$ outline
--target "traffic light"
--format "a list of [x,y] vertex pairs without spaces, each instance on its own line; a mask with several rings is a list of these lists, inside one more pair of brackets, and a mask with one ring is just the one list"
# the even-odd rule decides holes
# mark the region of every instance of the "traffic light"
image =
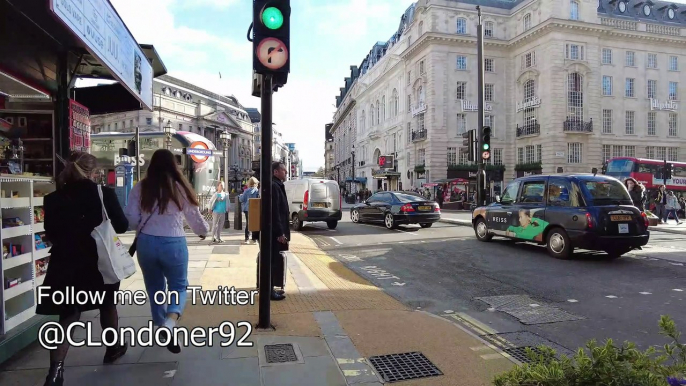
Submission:
[[670,179],[672,178],[673,168],[673,164],[669,163],[668,164],[665,160],[664,169],[664,179]]
[[127,148],[127,155],[130,157],[137,157],[137,154],[136,149],[137,151],[136,141],[128,141]]
[[602,168],[602,173],[604,176],[607,172],[607,163],[603,163]]
[[476,133],[474,129],[469,130],[462,134],[463,140],[463,147],[466,147],[468,150],[468,160],[471,162],[475,161],[475,151]]
[[491,126],[484,126],[482,132],[481,147],[480,149],[483,160],[487,160],[490,159],[491,155],[490,139],[491,135]]
[[253,68],[256,73],[262,75],[273,75],[273,84],[275,88],[286,84],[288,75],[290,71],[290,0],[253,0]]

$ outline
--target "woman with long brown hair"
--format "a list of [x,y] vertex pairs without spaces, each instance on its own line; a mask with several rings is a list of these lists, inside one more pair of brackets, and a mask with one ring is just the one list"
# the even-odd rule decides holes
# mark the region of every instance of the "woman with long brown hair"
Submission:
[[[47,237],[52,244],[50,262],[44,282],[38,293],[36,313],[43,315],[58,315],[64,332],[70,324],[79,321],[82,312],[99,309],[101,327],[118,329],[118,315],[113,292],[118,291],[121,283],[105,284],[98,267],[98,253],[95,240],[91,235],[94,229],[103,222],[105,213],[110,220],[116,233],[125,233],[128,228],[128,222],[115,193],[111,188],[98,186],[93,180],[96,173],[96,157],[87,153],[75,152],[64,162],[65,168],[57,178],[57,190],[44,198],[44,208],[45,214],[44,227]],[[50,386],[63,384],[64,362],[70,345],[66,340],[50,352],[50,369],[44,385]],[[85,304],[53,303],[53,294],[57,292],[64,294],[68,290],[77,293],[82,291],[93,294],[105,294],[102,302],[89,301]],[[126,345],[107,347],[103,363],[112,363],[126,353],[127,349]]]
[[[184,218],[194,232],[202,238],[209,232],[209,227],[201,214],[196,194],[186,178],[181,174],[173,154],[169,150],[161,149],[153,153],[145,178],[133,188],[129,196],[129,203],[125,211],[131,227],[138,231],[137,254],[148,295],[153,322],[157,326],[172,329],[183,312],[187,295],[188,250],[184,225]],[[165,280],[169,291],[169,304],[156,304],[154,295],[159,291],[166,293]],[[170,342],[168,349],[174,353],[180,353],[181,347]]]

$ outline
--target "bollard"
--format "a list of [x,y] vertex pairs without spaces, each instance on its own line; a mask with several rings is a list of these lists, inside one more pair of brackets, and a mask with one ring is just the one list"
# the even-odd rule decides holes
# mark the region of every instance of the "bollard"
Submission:
[[234,222],[234,229],[237,230],[242,230],[242,210],[240,200],[240,196],[236,196],[235,201]]

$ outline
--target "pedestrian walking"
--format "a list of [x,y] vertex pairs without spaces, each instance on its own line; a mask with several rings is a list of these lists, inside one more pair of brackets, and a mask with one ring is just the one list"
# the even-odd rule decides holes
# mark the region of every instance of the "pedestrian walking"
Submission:
[[667,197],[667,202],[665,208],[666,209],[665,222],[666,224],[670,214],[674,215],[674,218],[678,226],[682,223],[678,216],[677,211],[680,207],[678,200],[673,191],[669,191]]
[[288,244],[290,240],[289,207],[285,187],[283,183],[286,180],[287,172],[286,166],[280,162],[274,162],[272,166],[273,175],[272,182],[272,214],[271,218],[272,234],[272,270],[271,274],[272,282],[272,292],[271,299],[276,301],[285,299],[285,293],[274,291],[274,287],[284,287],[285,266],[281,252],[288,251]]
[[[251,242],[250,238],[249,223],[249,200],[252,198],[259,198],[259,191],[256,186],[258,185],[258,181],[255,177],[251,177],[248,182],[248,188],[241,194],[240,199],[242,210],[245,215],[246,220],[245,231],[245,244],[249,244]],[[254,242],[255,238],[251,241]]]
[[[188,249],[184,227],[184,218],[192,230],[203,240],[209,231],[209,227],[200,212],[195,192],[178,168],[173,153],[165,149],[159,149],[153,154],[145,178],[132,189],[125,212],[131,228],[138,230],[137,254],[150,304],[152,319],[155,326],[172,329],[183,313],[187,295]],[[154,295],[159,291],[166,293],[168,288],[170,296],[168,304],[156,304]],[[179,353],[182,349],[171,341],[167,347],[172,353]]]
[[213,217],[212,218],[212,227],[213,243],[224,243],[221,239],[221,233],[224,228],[226,217],[229,207],[228,203],[229,195],[224,190],[224,182],[219,182],[216,188],[216,192],[212,197],[209,207],[211,208]]
[[667,195],[665,189],[666,189],[665,185],[660,185],[657,193],[655,198],[655,202],[657,215],[660,219],[661,223],[667,223],[667,211],[666,213]]
[[637,182],[634,178],[627,178],[624,182],[625,186],[629,193],[632,200],[634,206],[638,208],[641,212],[645,212],[645,187]]
[[[100,313],[100,323],[102,328],[118,329],[118,315],[113,293],[120,289],[120,283],[104,284],[103,278],[98,268],[98,253],[95,240],[90,233],[103,222],[105,213],[116,233],[125,233],[129,225],[115,193],[111,188],[100,186],[93,181],[97,162],[96,157],[87,153],[75,152],[66,160],[64,169],[57,178],[57,190],[44,198],[44,226],[47,238],[52,242],[51,258],[41,292],[51,296],[39,298],[35,313],[42,315],[57,315],[63,331],[67,331],[69,325],[80,320],[81,312],[99,309]],[[64,363],[69,347],[69,342],[65,340],[50,352],[50,367],[44,386],[63,385]],[[104,300],[101,304],[90,302],[75,304],[53,303],[53,294],[58,293],[64,294],[67,289],[76,293],[83,291],[87,293],[105,293]],[[126,353],[127,345],[117,345],[106,349],[103,360],[105,364],[112,363]],[[111,335],[108,340],[113,341]]]

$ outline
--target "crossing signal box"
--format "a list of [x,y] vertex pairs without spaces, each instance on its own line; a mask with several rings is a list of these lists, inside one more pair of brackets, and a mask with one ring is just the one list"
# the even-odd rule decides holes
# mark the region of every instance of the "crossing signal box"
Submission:
[[273,84],[275,88],[285,85],[290,71],[290,0],[253,0],[253,68],[256,74],[273,76]]
[[491,149],[490,145],[491,131],[491,127],[485,126],[482,131],[481,145],[481,149],[480,149],[483,160],[487,160],[491,158]]
[[473,128],[472,130],[469,130],[462,134],[463,140],[463,148],[468,148],[468,160],[471,162],[475,162],[476,132]]

